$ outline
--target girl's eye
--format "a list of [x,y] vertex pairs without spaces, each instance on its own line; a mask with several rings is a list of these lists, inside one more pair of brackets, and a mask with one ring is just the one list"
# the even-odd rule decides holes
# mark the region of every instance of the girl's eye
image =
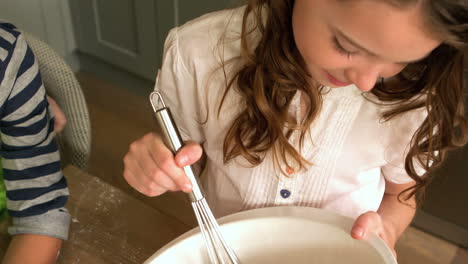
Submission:
[[336,50],[343,55],[347,56],[349,58],[354,54],[357,52],[352,52],[347,50],[341,45],[335,35],[333,38],[333,45]]

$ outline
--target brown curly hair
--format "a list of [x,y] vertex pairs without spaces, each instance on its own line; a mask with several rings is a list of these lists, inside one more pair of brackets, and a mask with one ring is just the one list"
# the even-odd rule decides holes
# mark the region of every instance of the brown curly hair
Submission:
[[[306,69],[306,65],[295,44],[292,29],[292,17],[294,0],[249,0],[243,16],[241,39],[241,59],[244,64],[227,82],[227,86],[220,108],[228,92],[236,83],[236,88],[245,102],[244,108],[234,120],[226,135],[223,148],[224,162],[228,162],[238,156],[242,156],[254,166],[260,164],[268,151],[272,150],[275,166],[285,173],[280,165],[302,169],[309,164],[287,140],[295,130],[300,131],[300,147],[302,147],[307,130],[317,117],[322,105],[321,91],[322,87],[315,85],[317,89],[311,89],[310,75]],[[464,116],[464,94],[463,80],[464,58],[468,41],[468,0],[384,0],[401,9],[413,4],[422,4],[430,31],[445,41],[422,61],[409,65],[394,78],[388,81],[378,82],[371,91],[380,101],[394,106],[381,117],[388,120],[409,111],[424,107],[427,111],[427,117],[412,138],[410,148],[405,160],[405,170],[417,184],[399,194],[407,200],[414,196],[421,198],[429,179],[429,173],[443,162],[449,149],[467,144],[468,124]],[[287,112],[296,91],[302,91],[308,99],[307,109],[303,118],[299,123]],[[260,32],[260,40],[255,49],[249,48],[249,36],[254,32]],[[423,175],[418,175],[415,169],[415,162],[420,163],[427,172]],[[248,22],[250,15],[255,18],[253,29]]]

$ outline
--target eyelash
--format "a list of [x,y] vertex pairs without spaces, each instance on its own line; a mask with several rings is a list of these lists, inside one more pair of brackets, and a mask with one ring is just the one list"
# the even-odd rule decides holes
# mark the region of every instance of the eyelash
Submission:
[[341,45],[336,37],[333,37],[333,45],[336,50],[343,55],[347,56],[349,59],[354,53],[349,51],[342,47],[342,45]]

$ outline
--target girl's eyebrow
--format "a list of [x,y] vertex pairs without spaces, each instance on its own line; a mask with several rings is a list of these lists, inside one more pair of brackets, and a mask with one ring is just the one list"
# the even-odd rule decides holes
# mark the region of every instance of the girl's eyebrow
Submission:
[[[379,58],[380,56],[375,53],[371,51],[359,44],[341,31],[339,29],[335,28],[335,30],[334,28],[335,34],[339,35],[339,37],[344,39],[352,45],[365,52],[374,57],[375,57]],[[395,62],[398,64],[409,64],[419,62],[421,61],[430,55],[430,53],[421,58],[409,61],[407,61]]]

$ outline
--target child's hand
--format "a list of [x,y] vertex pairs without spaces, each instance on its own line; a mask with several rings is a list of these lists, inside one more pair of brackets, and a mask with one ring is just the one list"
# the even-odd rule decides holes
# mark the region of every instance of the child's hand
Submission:
[[351,236],[356,239],[360,240],[362,239],[366,239],[368,234],[372,233],[376,233],[380,237],[383,239],[390,249],[395,257],[397,256],[396,252],[394,248],[396,242],[394,236],[389,228],[385,228],[385,226],[380,215],[376,212],[369,211],[363,214],[358,217],[355,222],[352,228],[351,232]]
[[55,100],[48,96],[47,95],[47,99],[52,109],[54,117],[54,130],[56,133],[60,133],[64,128],[67,122],[67,121],[66,117],[64,113],[58,105]]
[[149,133],[131,144],[128,152],[124,158],[124,177],[129,184],[138,191],[146,195],[151,197],[160,195],[168,191],[180,191],[189,192],[193,188],[183,169],[184,166],[190,165],[198,161],[202,155],[202,148],[198,143],[192,142],[187,142],[185,146],[179,150],[176,156],[165,146],[161,138],[156,133]]

